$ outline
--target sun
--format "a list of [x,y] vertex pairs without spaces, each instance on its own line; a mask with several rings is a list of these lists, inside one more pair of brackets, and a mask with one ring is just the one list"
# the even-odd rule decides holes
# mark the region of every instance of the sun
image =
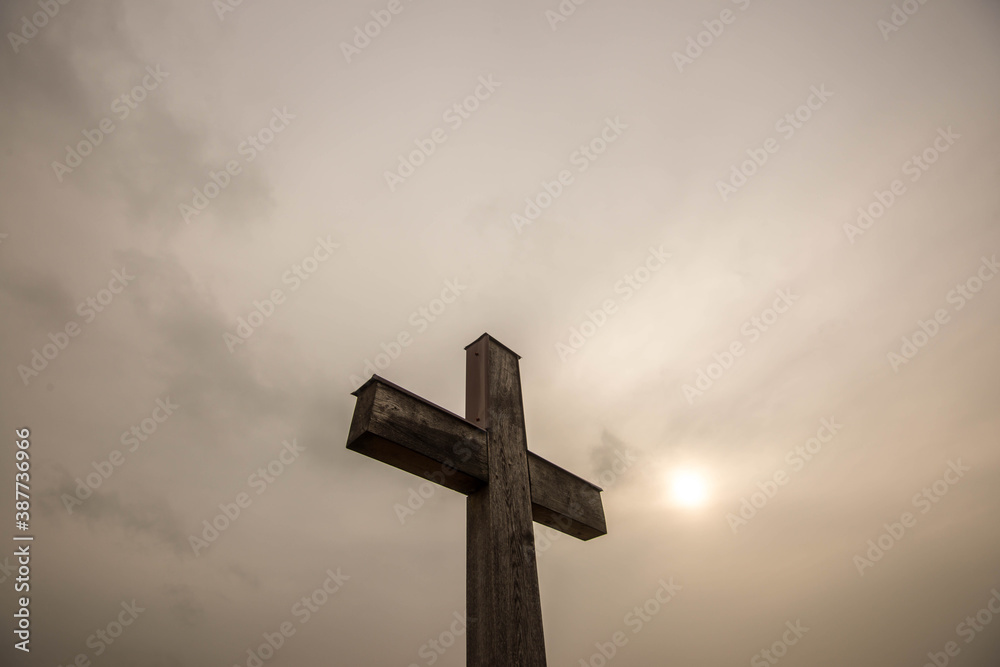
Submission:
[[694,470],[688,469],[676,470],[672,475],[670,487],[672,500],[676,504],[684,507],[693,508],[704,505],[708,498],[708,486],[704,475]]

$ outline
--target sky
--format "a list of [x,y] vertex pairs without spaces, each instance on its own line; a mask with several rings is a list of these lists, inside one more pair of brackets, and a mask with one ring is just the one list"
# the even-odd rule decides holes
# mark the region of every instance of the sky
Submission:
[[[528,449],[601,486],[608,534],[585,542],[534,524],[548,665],[994,666],[1000,655],[999,413],[1000,239],[1000,5],[994,0],[809,3],[781,1],[539,2],[173,0],[153,3],[11,0],[0,7],[0,279],[4,512],[26,511],[26,531],[8,517],[0,559],[3,665],[146,666],[465,665],[465,498],[345,448],[357,387],[374,372],[448,410],[464,413],[465,347],[486,332],[519,354]],[[14,633],[28,608],[28,644]],[[14,552],[29,547],[26,578]]]

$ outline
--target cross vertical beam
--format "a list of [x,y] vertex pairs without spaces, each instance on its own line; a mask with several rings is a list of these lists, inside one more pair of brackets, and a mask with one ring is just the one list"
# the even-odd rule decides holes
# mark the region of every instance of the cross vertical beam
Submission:
[[505,664],[523,667],[545,667],[546,661],[532,523],[532,508],[526,436],[518,361],[519,356],[489,336],[485,335],[467,347],[466,420],[487,430],[489,483],[467,497],[467,667],[498,667]]

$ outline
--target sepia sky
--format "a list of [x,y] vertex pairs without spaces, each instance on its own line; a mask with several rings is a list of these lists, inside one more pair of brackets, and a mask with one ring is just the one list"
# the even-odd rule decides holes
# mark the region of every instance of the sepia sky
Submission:
[[[993,667],[1000,658],[1000,383],[1000,122],[1000,5],[995,0],[805,3],[784,1],[540,2],[174,0],[167,2],[12,0],[0,8],[0,327],[4,505],[0,575],[3,665],[135,667],[464,666],[465,498],[345,448],[356,387],[373,372],[459,415],[464,413],[465,346],[486,332],[519,354],[528,443],[534,452],[601,486],[609,534],[586,542],[534,525],[548,665],[748,665]],[[30,654],[14,649],[15,577],[15,428],[30,431]]]

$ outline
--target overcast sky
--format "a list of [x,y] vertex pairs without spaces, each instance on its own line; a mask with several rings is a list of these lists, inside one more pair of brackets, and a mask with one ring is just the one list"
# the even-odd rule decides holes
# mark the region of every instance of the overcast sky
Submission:
[[13,649],[14,546],[0,549],[4,665],[255,666],[263,643],[266,666],[465,665],[465,497],[344,448],[358,386],[372,371],[456,413],[464,413],[465,347],[486,331],[519,354],[529,449],[602,486],[609,534],[586,542],[535,526],[548,665],[913,665],[995,666],[1000,655],[999,487],[1000,251],[1000,5],[994,0],[804,3],[775,0],[632,2],[261,1],[71,2],[11,0],[1,7],[0,279],[4,511],[13,514],[14,429],[30,429],[31,652]]

